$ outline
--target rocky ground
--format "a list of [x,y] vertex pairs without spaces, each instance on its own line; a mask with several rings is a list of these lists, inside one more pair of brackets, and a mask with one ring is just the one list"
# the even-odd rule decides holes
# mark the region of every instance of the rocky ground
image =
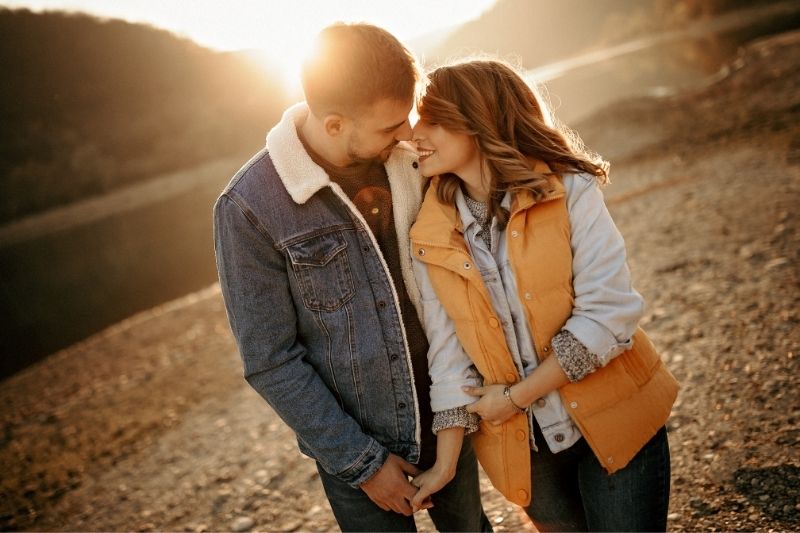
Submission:
[[[800,34],[794,33],[751,45],[732,63],[724,79],[694,92],[655,100],[640,100],[615,106],[576,126],[588,144],[613,160],[613,184],[606,191],[609,206],[626,240],[635,284],[649,304],[643,324],[683,386],[669,424],[674,473],[668,528],[675,531],[800,531],[800,367],[800,212]],[[291,432],[244,382],[217,286],[136,316],[52,356],[0,383],[0,530],[236,530],[334,530],[336,526],[311,461],[299,455]],[[483,479],[484,503],[496,531],[531,529],[520,509],[504,501]],[[419,527],[430,531],[432,524],[420,514]]]

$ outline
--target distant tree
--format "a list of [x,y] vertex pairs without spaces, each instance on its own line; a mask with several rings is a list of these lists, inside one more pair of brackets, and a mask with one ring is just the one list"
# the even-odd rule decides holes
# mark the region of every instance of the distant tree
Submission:
[[250,152],[263,143],[265,133],[279,117],[287,98],[279,82],[240,54],[214,52],[161,29],[115,20],[101,20],[87,15],[0,9],[0,125],[0,222],[183,168],[191,167],[208,160]]

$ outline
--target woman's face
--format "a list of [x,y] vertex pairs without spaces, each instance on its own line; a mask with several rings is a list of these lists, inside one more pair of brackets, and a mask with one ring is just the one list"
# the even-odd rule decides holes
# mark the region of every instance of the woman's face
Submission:
[[464,180],[476,173],[480,176],[480,159],[478,149],[471,135],[450,131],[439,125],[420,118],[413,130],[413,138],[416,142],[417,148],[419,154],[420,170],[423,176],[428,177],[448,173],[454,173]]

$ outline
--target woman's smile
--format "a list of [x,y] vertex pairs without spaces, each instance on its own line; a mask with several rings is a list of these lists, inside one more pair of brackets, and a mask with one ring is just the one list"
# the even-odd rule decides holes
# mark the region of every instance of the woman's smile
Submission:
[[418,147],[417,150],[419,157],[419,159],[420,163],[421,163],[430,156],[435,153],[435,150]]

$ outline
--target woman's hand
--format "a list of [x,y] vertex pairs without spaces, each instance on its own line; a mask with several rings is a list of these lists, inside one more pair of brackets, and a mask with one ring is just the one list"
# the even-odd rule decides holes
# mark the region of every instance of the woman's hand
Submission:
[[479,387],[462,387],[467,394],[480,398],[479,400],[466,406],[467,411],[476,413],[484,420],[486,420],[494,425],[499,425],[506,421],[519,412],[508,400],[502,393],[506,385],[498,384]]
[[432,494],[439,491],[453,479],[456,471],[441,467],[436,463],[432,468],[415,477],[412,481],[412,485],[420,488],[411,501],[414,512],[433,507],[430,497]]

